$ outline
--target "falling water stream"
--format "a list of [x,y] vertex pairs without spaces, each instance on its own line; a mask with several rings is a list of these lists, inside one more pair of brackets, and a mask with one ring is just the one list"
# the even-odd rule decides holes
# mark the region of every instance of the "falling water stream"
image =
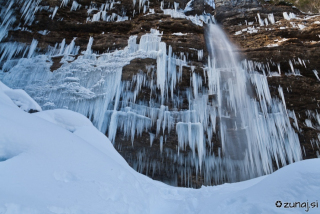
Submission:
[[208,49],[210,53],[209,65],[210,71],[209,82],[214,83],[209,91],[216,96],[216,103],[218,111],[218,117],[220,121],[220,138],[222,146],[222,151],[225,158],[238,162],[237,167],[239,167],[239,177],[246,180],[245,176],[253,177],[262,175],[266,173],[271,173],[274,169],[274,164],[278,167],[301,159],[301,152],[297,135],[292,128],[285,107],[278,99],[272,99],[268,87],[266,77],[256,72],[246,64],[240,62],[233,46],[230,42],[225,34],[219,26],[214,24],[209,24],[206,33],[206,38]]

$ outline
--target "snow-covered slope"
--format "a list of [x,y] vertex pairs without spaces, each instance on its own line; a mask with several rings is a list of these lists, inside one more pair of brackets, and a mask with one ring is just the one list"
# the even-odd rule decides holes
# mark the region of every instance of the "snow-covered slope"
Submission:
[[[197,190],[193,189],[171,187],[151,179],[134,171],[116,151],[108,139],[94,127],[88,119],[77,113],[66,110],[52,110],[29,114],[16,106],[18,100],[30,100],[26,94],[13,98],[6,92],[12,90],[5,87],[0,81],[0,214],[30,214],[37,213],[44,214],[48,213],[63,214],[136,213],[268,213],[305,213],[306,208],[301,207],[289,208],[284,208],[285,202],[302,202],[307,202],[310,207],[308,213],[319,213],[318,202],[320,198],[320,159],[316,159],[298,162],[285,167],[269,175],[243,182],[212,187],[203,187]],[[282,207],[278,208],[274,205],[276,201],[282,201]]]

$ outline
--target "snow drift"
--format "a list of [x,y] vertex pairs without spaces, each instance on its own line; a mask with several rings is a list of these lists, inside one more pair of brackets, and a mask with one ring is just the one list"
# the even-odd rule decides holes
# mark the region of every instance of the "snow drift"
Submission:
[[[16,214],[53,213],[57,214],[112,213],[252,213],[304,213],[307,208],[297,206],[292,208],[284,208],[285,202],[309,202],[309,213],[319,213],[319,207],[311,207],[311,202],[318,203],[320,188],[320,160],[316,159],[298,162],[285,167],[269,175],[243,182],[210,187],[203,187],[197,190],[192,189],[172,187],[151,179],[134,171],[115,150],[109,140],[91,124],[87,118],[80,114],[67,110],[53,110],[30,114],[17,107],[17,102],[32,99],[25,93],[20,93],[22,96],[13,98],[6,93],[11,90],[0,82],[0,209],[1,214]],[[275,206],[276,201],[281,201],[283,205],[279,208]]]

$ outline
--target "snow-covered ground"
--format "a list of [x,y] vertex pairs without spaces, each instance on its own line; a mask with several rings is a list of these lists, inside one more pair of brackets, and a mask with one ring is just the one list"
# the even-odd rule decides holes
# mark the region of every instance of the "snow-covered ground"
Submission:
[[[12,90],[0,82],[0,214],[72,214],[153,213],[247,213],[251,214],[264,213],[320,213],[318,202],[320,198],[320,159],[316,159],[298,162],[285,167],[269,175],[243,182],[210,187],[203,187],[197,190],[192,189],[172,187],[151,179],[134,171],[116,151],[108,139],[94,127],[87,118],[77,113],[67,110],[57,110],[41,111],[38,106],[27,94],[20,90]],[[41,112],[32,114],[26,113],[31,109],[36,109]],[[282,202],[280,209],[274,204],[278,201]],[[289,201],[292,208],[284,208]],[[292,207],[297,202],[296,207]]]

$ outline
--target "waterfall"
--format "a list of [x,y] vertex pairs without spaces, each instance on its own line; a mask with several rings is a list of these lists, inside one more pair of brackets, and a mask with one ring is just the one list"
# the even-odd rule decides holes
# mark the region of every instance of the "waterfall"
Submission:
[[206,32],[206,39],[209,52],[209,77],[208,81],[210,82],[209,95],[214,95],[216,104],[220,130],[220,138],[222,146],[222,155],[231,162],[236,161],[239,172],[236,176],[246,180],[245,176],[253,177],[273,172],[274,168],[274,164],[278,167],[297,161],[301,159],[301,152],[298,137],[291,126],[285,104],[278,99],[272,99],[268,88],[266,76],[255,72],[252,67],[241,65],[237,55],[235,49],[219,26],[215,24],[208,24]]
[[[174,54],[171,47],[161,40],[162,33],[156,30],[141,36],[139,44],[137,44],[137,36],[131,36],[125,49],[108,53],[98,54],[91,50],[95,38],[90,36],[87,48],[79,55],[79,47],[74,44],[75,37],[68,46],[65,40],[53,47],[49,47],[45,55],[38,53],[36,39],[28,48],[26,44],[14,43],[3,43],[0,48],[1,60],[4,64],[0,75],[0,79],[11,88],[22,88],[41,105],[42,109],[68,108],[87,116],[101,132],[106,133],[119,151],[122,147],[116,137],[121,135],[123,139],[129,139],[133,147],[137,138],[147,135],[150,139],[143,138],[145,142],[144,148],[136,151],[136,156],[130,156],[126,159],[137,171],[152,175],[160,169],[173,176],[169,183],[176,185],[178,177],[185,186],[192,186],[192,178],[201,179],[201,184],[209,185],[244,180],[270,173],[280,167],[301,159],[301,151],[298,137],[291,125],[284,101],[277,98],[271,98],[266,75],[256,72],[251,63],[246,61],[240,62],[233,46],[219,27],[213,24],[208,24],[206,32],[206,40],[209,52],[208,64],[198,68],[198,72],[184,53]],[[148,59],[153,59],[156,65],[146,66],[146,72],[138,71],[132,74],[129,79],[123,79],[123,68],[135,59]],[[51,72],[50,68],[58,58],[62,66]],[[157,142],[158,154],[148,153],[147,148],[154,148]],[[190,77],[190,86],[179,87],[184,80]],[[204,58],[202,50],[196,50],[200,58]],[[175,146],[168,147],[167,140]],[[190,69],[190,73],[185,72],[184,68]]]

